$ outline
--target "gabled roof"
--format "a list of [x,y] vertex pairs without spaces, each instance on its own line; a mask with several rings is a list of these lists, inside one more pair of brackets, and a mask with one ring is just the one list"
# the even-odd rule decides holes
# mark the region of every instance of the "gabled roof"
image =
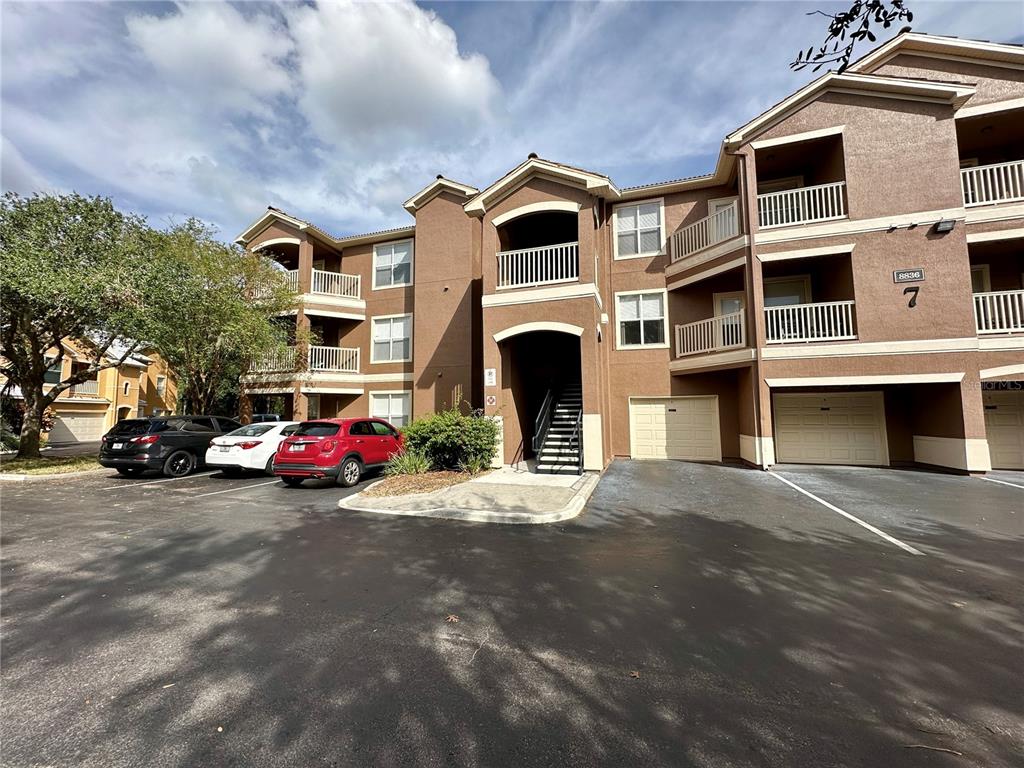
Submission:
[[975,91],[972,86],[928,80],[909,79],[850,73],[838,74],[830,72],[813,81],[727,136],[725,141],[727,149],[734,149],[788,116],[809,102],[828,92],[862,93],[930,100],[951,104],[955,109],[963,104]]
[[939,36],[908,32],[899,35],[874,49],[856,61],[846,69],[848,73],[870,74],[896,55],[901,53],[918,54],[947,58],[983,60],[987,63],[999,65],[999,63],[1024,67],[1024,46],[963,39],[947,36]]
[[276,208],[269,206],[267,212],[236,238],[235,242],[244,247],[257,235],[273,222],[279,221],[294,227],[300,231],[306,231],[323,242],[334,247],[350,246],[383,241],[411,236],[415,230],[414,225],[337,238],[309,222],[290,215]]
[[540,175],[551,177],[582,188],[595,195],[603,197],[618,198],[621,193],[608,176],[543,159],[531,154],[526,161],[522,163],[467,202],[464,208],[470,214],[481,215],[487,210],[487,206],[514,189],[531,176]]
[[480,192],[477,188],[447,179],[439,174],[434,181],[405,202],[402,206],[413,215],[419,207],[421,207],[443,191],[450,191],[465,197],[470,197]]

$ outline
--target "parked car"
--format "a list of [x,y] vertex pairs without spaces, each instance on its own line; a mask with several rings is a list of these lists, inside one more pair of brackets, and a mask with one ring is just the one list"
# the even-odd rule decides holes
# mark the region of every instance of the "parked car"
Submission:
[[260,414],[253,414],[250,423],[279,422],[283,420],[281,416],[277,414],[265,413]]
[[205,455],[205,461],[208,466],[220,467],[223,474],[233,475],[245,470],[261,470],[273,475],[273,458],[282,438],[293,434],[301,422],[289,421],[275,421],[248,425],[211,440]]
[[102,438],[98,462],[103,466],[115,469],[124,476],[136,476],[147,470],[157,470],[169,477],[184,477],[201,465],[211,439],[242,427],[238,422],[230,418],[200,415],[182,415],[127,419],[118,422]]
[[369,418],[348,418],[344,419],[321,419],[303,422],[293,434],[282,441],[274,458],[274,474],[281,477],[286,485],[297,486],[305,479],[330,477],[343,487],[352,487],[358,482],[365,471],[385,464],[392,455],[401,451],[402,445],[401,433],[385,420]]

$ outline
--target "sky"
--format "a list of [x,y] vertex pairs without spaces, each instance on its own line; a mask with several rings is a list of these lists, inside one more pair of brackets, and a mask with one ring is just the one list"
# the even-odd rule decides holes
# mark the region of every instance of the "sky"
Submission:
[[[440,175],[482,188],[534,153],[609,175],[620,188],[711,172],[723,136],[816,76],[787,67],[798,50],[823,40],[827,20],[809,11],[848,8],[850,2],[773,2],[544,3],[536,2],[241,3],[0,2],[0,180],[5,191],[109,195],[118,207],[145,215],[155,227],[195,216],[214,225],[230,241],[273,205],[341,236],[412,224],[401,203]],[[1020,2],[909,2],[915,31],[1024,43],[1024,8]]]

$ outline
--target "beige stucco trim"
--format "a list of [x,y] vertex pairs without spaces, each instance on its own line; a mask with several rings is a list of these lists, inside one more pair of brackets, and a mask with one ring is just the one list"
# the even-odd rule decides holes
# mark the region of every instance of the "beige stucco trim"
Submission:
[[756,350],[751,347],[737,350],[683,358],[671,361],[668,366],[671,373],[681,372],[704,368],[750,362],[756,359]]
[[754,150],[821,138],[833,135],[842,135],[845,129],[845,125],[841,125],[815,130],[769,139],[754,141],[749,144]]
[[365,393],[364,387],[340,387],[304,386],[299,387],[301,392],[307,394],[326,394],[361,395]]
[[672,282],[667,285],[667,289],[671,290],[683,287],[709,278],[724,272],[740,267],[745,266],[747,261],[745,255],[738,258],[714,267]]
[[492,224],[497,227],[522,216],[540,212],[563,212],[577,214],[581,208],[580,204],[576,202],[551,200],[533,203],[519,207],[493,218]]
[[763,244],[793,240],[809,239],[839,235],[857,234],[903,227],[913,224],[918,226],[929,225],[945,219],[964,220],[969,217],[969,212],[961,207],[949,209],[927,211],[866,219],[848,219],[820,224],[786,226],[757,232],[754,238],[755,244]]
[[664,271],[667,278],[696,267],[739,249],[748,247],[750,243],[749,235],[742,235],[726,241],[706,250],[672,263]]
[[959,61],[976,61],[981,58],[988,64],[1015,68],[1024,66],[1024,51],[1018,46],[942,36],[916,33],[907,33],[896,37],[866,54],[848,68],[847,72],[870,72],[876,70],[898,54],[903,53],[910,55]]
[[739,434],[740,458],[758,467],[767,468],[775,464],[775,456],[774,439],[770,437],[758,437]]
[[968,244],[975,243],[997,241],[1012,239],[1024,238],[1024,228],[1015,228],[1013,229],[999,230],[988,232],[967,232],[966,239]]
[[257,251],[270,246],[286,244],[291,245],[300,245],[302,241],[298,238],[290,237],[281,237],[266,240],[252,247],[251,251]]
[[583,465],[584,470],[600,472],[604,468],[603,453],[602,418],[601,414],[588,414],[584,413],[582,419],[582,431]]
[[1024,375],[1024,364],[1009,365],[986,369],[981,369],[979,372],[980,378],[983,380],[1018,374]]
[[914,462],[975,472],[986,472],[992,469],[988,443],[986,439],[964,439],[913,435]]
[[1015,219],[1024,218],[1024,203],[1017,203],[1013,204],[995,204],[975,206],[966,209],[966,224],[994,222]]
[[620,192],[608,177],[572,168],[535,157],[531,157],[475,196],[464,205],[464,209],[467,213],[479,216],[486,212],[488,206],[502,198],[505,194],[518,186],[521,182],[534,175],[542,175],[552,177],[564,183],[570,183],[600,197],[619,198]]
[[967,118],[1011,110],[1024,108],[1024,97],[1011,99],[974,106],[967,106],[960,109],[956,112],[956,118]]
[[450,180],[439,176],[437,179],[405,202],[402,206],[411,213],[415,214],[416,210],[445,190],[452,191],[467,197],[477,194],[479,190],[474,187]]
[[962,381],[965,376],[965,372],[948,372],[950,373],[907,374],[817,377],[765,378],[765,383],[771,388],[828,386],[849,386],[903,384],[958,383]]
[[244,390],[244,394],[248,395],[271,394],[292,394],[294,390],[291,386],[286,387],[262,387],[254,388],[246,387]]
[[855,243],[845,243],[831,246],[766,253],[757,252],[757,259],[762,262],[768,262],[815,257],[820,256],[852,253],[855,247]]
[[601,305],[600,298],[597,287],[594,283],[580,283],[533,289],[523,290],[486,295],[481,298],[481,307],[494,307],[560,300],[593,297]]
[[984,336],[978,339],[978,349],[986,351],[1003,351],[1024,350],[1024,336]]
[[790,359],[843,356],[922,354],[970,351],[979,350],[979,340],[972,337],[968,338],[871,342],[860,342],[811,345],[800,344],[764,347],[760,349],[762,359]]
[[497,344],[508,338],[514,336],[537,331],[552,331],[565,333],[581,337],[584,331],[582,327],[566,323],[547,321],[535,321],[521,324],[505,329],[494,334],[493,339]]
[[[345,319],[361,321],[366,319],[365,310],[361,313],[336,311],[332,310],[323,310],[313,307],[303,306],[304,313],[308,316],[320,316],[341,319]],[[291,312],[287,314],[295,314],[295,312]]]

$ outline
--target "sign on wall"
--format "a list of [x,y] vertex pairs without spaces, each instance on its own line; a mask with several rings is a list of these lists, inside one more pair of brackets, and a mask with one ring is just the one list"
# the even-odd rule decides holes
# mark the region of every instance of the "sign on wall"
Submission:
[[496,368],[487,368],[484,372],[484,380],[485,386],[496,386]]
[[491,406],[496,405],[497,401],[496,396],[492,395],[488,395],[486,398],[486,405]]
[[894,283],[916,282],[923,281],[925,278],[923,269],[919,268],[913,268],[909,269],[894,270],[893,275]]

